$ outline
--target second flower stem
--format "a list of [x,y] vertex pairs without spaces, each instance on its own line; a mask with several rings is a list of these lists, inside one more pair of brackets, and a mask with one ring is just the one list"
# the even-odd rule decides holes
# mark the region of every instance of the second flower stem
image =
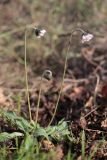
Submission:
[[78,31],[83,33],[87,33],[85,31],[80,28],[77,28],[74,30],[69,34],[70,36],[67,49],[65,60],[64,67],[63,75],[60,89],[57,100],[55,107],[55,109],[51,119],[48,125],[49,127],[53,121],[55,117],[59,102],[63,88],[64,80],[67,66],[67,62],[70,48],[71,44],[71,40],[74,32]]

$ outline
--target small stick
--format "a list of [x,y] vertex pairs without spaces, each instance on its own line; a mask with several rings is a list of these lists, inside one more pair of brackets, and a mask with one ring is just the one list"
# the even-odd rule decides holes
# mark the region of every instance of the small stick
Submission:
[[98,89],[98,84],[99,86],[100,79],[99,75],[96,75],[97,79],[96,85],[95,89],[93,103],[94,101],[94,106],[97,106],[93,109],[82,118],[85,118],[98,109],[100,106],[97,105],[96,100],[97,93]]

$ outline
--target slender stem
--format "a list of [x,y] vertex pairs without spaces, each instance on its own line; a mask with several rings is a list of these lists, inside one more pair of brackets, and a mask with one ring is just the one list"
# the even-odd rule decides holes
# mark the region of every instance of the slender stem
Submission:
[[24,38],[25,44],[25,76],[26,88],[26,92],[28,103],[28,108],[29,112],[30,122],[32,120],[31,111],[30,103],[29,92],[28,80],[27,69],[27,51],[26,53],[27,45],[27,28],[25,28],[25,40]]
[[79,31],[83,33],[85,33],[85,31],[80,28],[77,28],[70,33],[69,43],[68,44],[67,51],[65,59],[64,68],[62,80],[60,89],[57,100],[55,107],[55,109],[51,119],[48,125],[49,127],[53,121],[54,118],[56,114],[57,109],[61,95],[63,88],[64,80],[67,66],[67,62],[70,48],[71,40],[74,32]]
[[58,35],[60,36],[58,37],[66,37],[71,36],[71,34],[76,31],[79,31],[85,34],[86,32],[87,34],[87,32],[80,28],[76,28],[76,29],[72,31],[72,33],[70,32]]
[[36,110],[36,117],[35,121],[36,127],[37,129],[37,125],[38,115],[40,103],[41,94],[42,88],[42,82],[44,74],[43,72],[43,75],[41,77],[39,91],[38,100]]

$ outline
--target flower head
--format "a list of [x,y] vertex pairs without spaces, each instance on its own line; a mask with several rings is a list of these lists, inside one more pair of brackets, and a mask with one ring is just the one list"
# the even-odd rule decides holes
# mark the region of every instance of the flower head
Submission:
[[45,29],[35,28],[34,27],[35,31],[35,34],[37,38],[39,38],[43,37],[46,32],[46,30]]
[[94,36],[90,33],[85,32],[85,33],[82,34],[82,43],[89,42]]
[[43,74],[43,77],[48,80],[51,80],[52,78],[52,72],[49,70],[45,70]]

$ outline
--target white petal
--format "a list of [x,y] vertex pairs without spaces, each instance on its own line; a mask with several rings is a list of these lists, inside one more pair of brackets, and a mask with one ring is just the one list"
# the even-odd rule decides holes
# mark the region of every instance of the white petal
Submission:
[[84,43],[90,41],[94,36],[92,34],[88,33],[86,35],[85,33],[82,37],[82,43]]

